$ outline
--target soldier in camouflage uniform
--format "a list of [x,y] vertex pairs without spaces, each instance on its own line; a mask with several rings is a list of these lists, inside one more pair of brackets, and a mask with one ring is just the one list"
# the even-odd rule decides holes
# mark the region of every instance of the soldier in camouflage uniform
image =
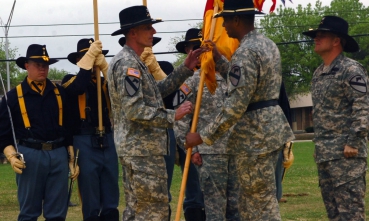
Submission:
[[[197,166],[201,188],[204,196],[206,220],[215,220],[220,221],[224,220],[233,221],[239,220],[237,200],[238,196],[238,183],[236,179],[234,157],[234,155],[227,154],[226,149],[229,131],[216,142],[210,146],[203,144],[192,148],[192,162]],[[202,102],[198,122],[197,129],[200,130],[213,121],[220,112],[227,94],[227,87],[226,80],[218,74],[216,74],[216,80],[218,85],[215,94],[211,94],[205,86],[202,97]],[[187,79],[181,87],[184,98],[194,104],[196,103],[197,93],[200,80],[200,69],[195,72],[193,76]],[[175,124],[175,130],[179,145],[183,148],[186,133],[190,131],[190,125],[193,115],[187,115]],[[196,34],[193,39],[189,39],[185,45],[180,42],[176,45],[178,51],[185,51],[187,54],[193,47],[200,46],[201,42]],[[191,30],[201,34],[201,29],[191,29],[187,31],[186,37]]]
[[[118,155],[121,159],[123,171],[123,181],[125,193],[126,207],[123,213],[123,220],[136,220],[143,221],[152,220],[165,221],[169,219],[167,177],[164,156],[168,154],[168,137],[166,128],[172,128],[175,120],[179,120],[186,114],[190,113],[192,109],[190,102],[175,111],[165,109],[162,98],[178,88],[189,76],[193,75],[193,69],[198,62],[197,57],[202,53],[201,49],[191,52],[184,62],[173,73],[163,80],[157,83],[145,63],[141,61],[140,56],[146,47],[152,47],[153,36],[156,32],[152,24],[162,21],[158,19],[152,19],[146,6],[133,6],[122,10],[119,14],[121,29],[115,31],[112,35],[124,34],[126,38],[126,43],[123,48],[112,60],[109,66],[108,73],[109,92],[111,97],[112,111],[114,126],[114,140]],[[154,55],[150,61],[158,65]]]
[[217,70],[221,73],[229,73],[224,76],[227,80],[228,86],[228,96],[225,100],[221,111],[211,123],[197,133],[188,133],[186,137],[186,146],[195,146],[204,142],[210,146],[222,136],[233,126],[235,126],[228,137],[227,154],[235,154],[236,168],[240,188],[239,201],[239,212],[241,220],[281,220],[276,194],[275,177],[274,173],[279,151],[287,141],[295,139],[282,110],[278,104],[278,100],[282,78],[281,71],[281,60],[278,48],[271,40],[260,34],[254,28],[254,21],[255,15],[260,13],[254,9],[253,1],[225,0],[223,11],[216,15],[216,17],[223,16],[224,20],[223,24],[229,37],[236,38],[240,41],[240,46],[233,55],[230,62],[225,57],[220,55],[214,44],[213,55]]
[[313,118],[315,135],[314,139],[315,145],[315,160],[317,164],[321,192],[329,220],[365,220],[365,198],[366,184],[365,178],[367,167],[367,142],[369,109],[367,72],[360,63],[344,56],[341,52],[355,52],[359,50],[357,42],[348,35],[348,23],[340,17],[332,16],[324,16],[317,29],[302,33],[315,40],[315,52],[322,57],[323,63],[316,70],[313,75],[312,82]]

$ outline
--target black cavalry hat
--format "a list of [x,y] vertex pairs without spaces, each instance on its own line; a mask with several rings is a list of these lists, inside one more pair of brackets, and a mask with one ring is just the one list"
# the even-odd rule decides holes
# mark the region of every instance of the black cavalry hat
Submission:
[[29,60],[31,60],[38,63],[44,63],[50,65],[55,63],[59,61],[56,59],[49,58],[46,48],[46,45],[31,44],[28,48],[26,53],[26,57],[19,57],[16,61],[16,63],[20,68],[25,69],[25,63]]
[[[79,57],[82,57],[88,50],[90,46],[94,41],[93,37],[88,39],[86,38],[83,39],[79,40],[77,44],[77,52],[73,52],[68,55],[67,57],[70,62],[74,64],[78,63],[77,62],[77,58]],[[106,55],[107,54],[109,50],[102,50],[102,54]]]
[[186,45],[190,43],[193,43],[198,44],[199,47],[201,45],[202,37],[202,29],[192,28],[187,31],[185,36],[185,40],[177,43],[176,46],[176,50],[177,48],[178,52],[186,54],[185,49]]
[[315,38],[318,31],[324,31],[331,32],[338,35],[346,40],[346,44],[344,46],[343,50],[346,52],[355,52],[359,51],[359,46],[357,42],[350,36],[348,34],[348,22],[343,19],[339,17],[335,16],[324,16],[321,21],[317,29],[312,29],[308,31],[301,33],[303,34],[310,37],[314,39]]
[[[126,38],[125,37],[121,37],[118,42],[122,47],[124,46],[126,42]],[[161,41],[161,38],[159,37],[153,37],[153,46],[157,44],[157,43]]]
[[255,9],[257,8],[255,8],[253,1],[253,0],[224,0],[224,6],[222,11],[214,15],[214,18],[226,16],[240,15],[243,14],[265,14]]
[[155,19],[151,18],[150,14],[147,7],[142,5],[138,6],[134,6],[123,9],[119,14],[120,25],[120,29],[116,31],[111,34],[113,36],[117,35],[122,34],[124,30],[144,24],[154,24],[160,22],[162,22],[162,19]]
[[173,65],[170,62],[166,61],[158,61],[158,63],[160,67],[166,75],[168,75],[172,73],[174,69]]

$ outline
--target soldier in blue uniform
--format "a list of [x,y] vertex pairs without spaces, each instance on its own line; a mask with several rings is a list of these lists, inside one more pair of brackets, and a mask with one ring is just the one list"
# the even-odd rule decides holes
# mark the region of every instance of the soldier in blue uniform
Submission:
[[98,106],[96,76],[93,67],[98,66],[105,76],[108,68],[104,55],[108,53],[108,50],[102,50],[102,46],[101,41],[96,41],[86,38],[78,41],[77,46],[77,51],[69,54],[67,59],[72,63],[80,67],[80,69],[77,75],[66,75],[62,81],[70,102],[71,108],[70,114],[73,120],[73,124],[72,128],[74,149],[79,149],[79,156],[78,161],[80,168],[80,174],[78,178],[78,186],[82,203],[83,220],[94,221],[115,221],[119,220],[119,212],[117,208],[119,203],[118,168],[118,159],[113,140],[112,133],[112,129],[109,116],[111,110],[106,78],[101,77],[102,120],[105,132],[102,140],[97,133],[98,121]]
[[[60,86],[53,83],[47,78],[50,65],[59,60],[49,58],[45,45],[32,44],[28,47],[26,57],[20,57],[15,61],[19,67],[26,70],[28,75],[21,84],[7,93],[7,101],[4,96],[0,107],[0,148],[6,156],[16,174],[16,180],[18,188],[18,198],[20,209],[18,221],[29,220],[35,221],[42,213],[47,221],[65,221],[68,205],[68,151],[70,156],[70,169],[73,180],[78,176],[78,168],[73,168],[74,153],[69,151],[73,150],[71,137],[66,130],[70,122],[68,105],[64,89]],[[15,146],[13,139],[11,123],[9,118],[8,107],[11,114],[14,127],[15,136],[17,140],[19,152],[23,154],[26,164],[17,158]]]

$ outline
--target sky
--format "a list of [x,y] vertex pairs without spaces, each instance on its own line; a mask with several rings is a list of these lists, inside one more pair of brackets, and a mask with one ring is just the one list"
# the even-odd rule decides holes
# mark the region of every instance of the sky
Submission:
[[[16,0],[16,2],[8,34],[8,38],[10,43],[10,48],[18,48],[16,57],[25,56],[27,48],[31,44],[39,44],[46,45],[47,50],[50,57],[58,58],[67,57],[68,54],[76,51],[77,43],[81,38],[89,38],[94,36],[93,15],[93,0],[88,0]],[[192,27],[197,23],[201,21],[204,11],[206,0],[147,0],[147,5],[152,18],[162,18],[164,22],[158,23],[153,25],[157,32],[155,36],[163,38],[160,42],[152,48],[154,52],[168,52],[175,46],[170,44],[171,38],[184,36],[186,30]],[[122,49],[117,40],[123,35],[115,36],[110,36],[110,34],[119,29],[119,12],[126,7],[143,4],[143,0],[100,0],[98,3],[98,19],[99,23],[113,23],[111,24],[99,24],[100,39],[103,45],[103,49],[109,50],[108,55],[115,55]],[[0,5],[0,17],[3,23],[7,23],[14,1],[15,0],[1,0]],[[78,73],[78,67],[72,64],[66,59],[58,62],[50,66],[59,69],[63,69],[71,73]],[[300,1],[296,0],[292,3],[286,0],[286,7],[297,7],[298,3],[305,7],[309,2],[314,5],[317,0],[308,0]],[[169,55],[157,55],[157,60],[166,60],[173,63],[176,59],[175,55],[171,54]],[[271,0],[267,0],[264,4],[263,11],[268,12],[271,5]],[[39,37],[42,36],[56,36],[59,35],[84,35],[82,36],[52,37]],[[0,38],[4,39],[5,35],[4,28],[0,28]],[[330,0],[322,0],[323,5],[329,5]],[[277,0],[277,8],[281,4],[281,0]],[[59,25],[61,24],[79,24],[81,25]],[[20,37],[22,36],[39,36],[37,37]],[[112,58],[107,58],[108,63]],[[91,23],[86,25],[80,24]]]

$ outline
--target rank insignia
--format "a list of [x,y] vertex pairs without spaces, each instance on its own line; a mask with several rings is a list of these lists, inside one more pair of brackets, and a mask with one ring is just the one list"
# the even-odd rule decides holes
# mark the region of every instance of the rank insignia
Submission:
[[366,93],[367,91],[367,86],[365,81],[361,75],[356,75],[352,77],[351,77],[349,81],[350,86],[355,90],[362,93]]
[[230,72],[229,73],[229,79],[232,84],[232,85],[236,87],[238,84],[240,80],[241,76],[241,68],[239,66],[235,65],[236,66],[232,66],[232,68]]

